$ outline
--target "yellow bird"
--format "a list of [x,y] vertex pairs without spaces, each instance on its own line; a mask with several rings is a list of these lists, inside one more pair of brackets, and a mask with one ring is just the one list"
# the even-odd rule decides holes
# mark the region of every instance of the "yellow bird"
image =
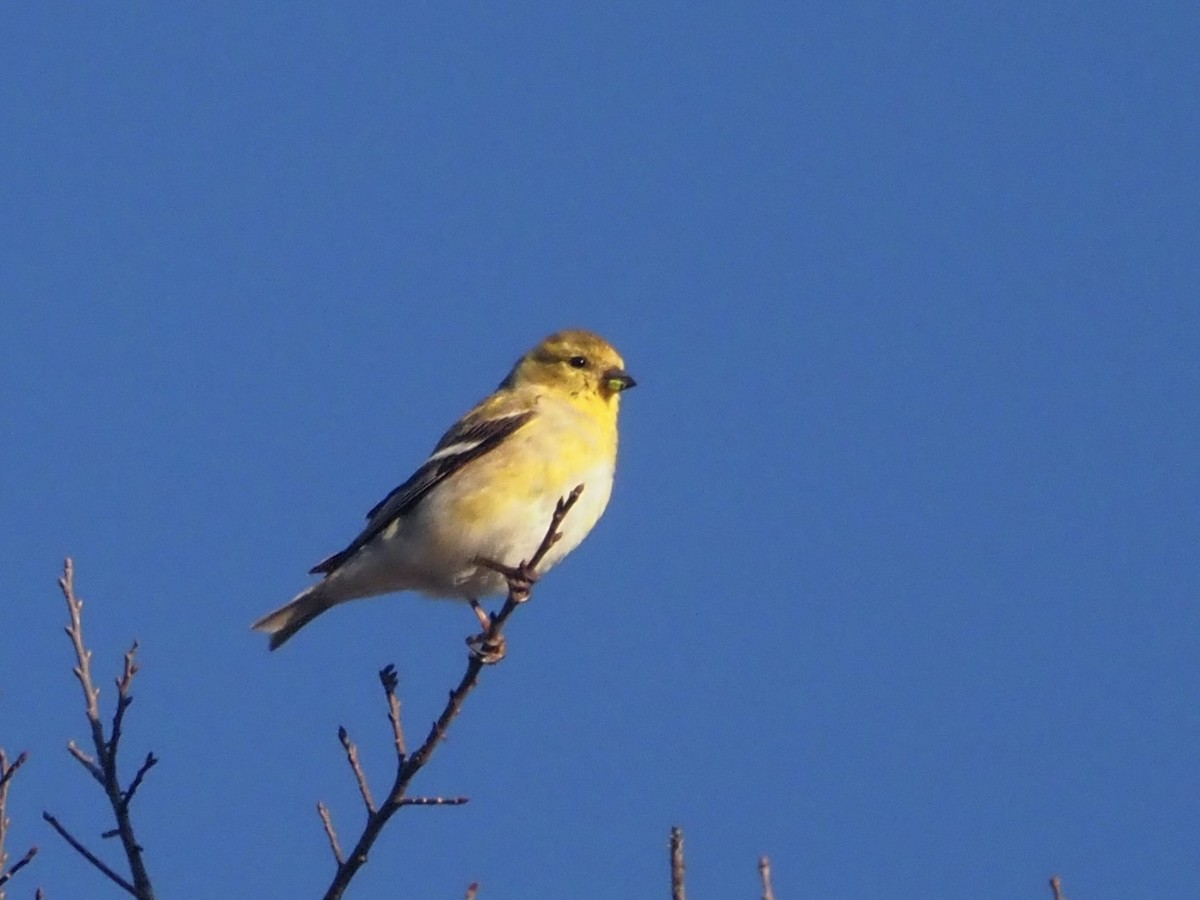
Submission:
[[548,337],[522,357],[493,394],[483,400],[446,432],[423,465],[368,513],[366,528],[344,549],[316,565],[311,572],[324,578],[251,626],[269,635],[272,651],[323,612],[345,601],[411,589],[429,596],[472,601],[507,592],[507,582],[501,574],[476,562],[481,558],[512,565],[530,557],[543,539],[558,501],[581,483],[585,490],[560,527],[562,538],[551,547],[538,569],[545,573],[580,544],[603,514],[611,493],[617,453],[620,394],[635,384],[618,352],[601,337],[583,330],[564,330]]

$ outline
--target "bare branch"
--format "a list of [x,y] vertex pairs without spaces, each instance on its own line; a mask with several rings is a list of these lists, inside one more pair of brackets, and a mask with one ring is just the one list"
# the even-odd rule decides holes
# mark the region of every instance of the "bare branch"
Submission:
[[85,705],[85,713],[91,726],[94,744],[105,745],[98,704],[99,690],[94,686],[90,669],[91,653],[84,645],[81,619],[83,603],[74,593],[73,576],[74,572],[72,559],[68,558],[64,564],[64,573],[58,582],[67,603],[70,621],[65,631],[71,641],[76,654],[77,664],[73,671],[79,682],[84,695]]
[[1060,877],[1055,875],[1050,878],[1049,882],[1053,895],[1053,900],[1065,900],[1065,896],[1062,892],[1062,886]]
[[[582,493],[584,485],[579,485],[566,497],[559,500],[544,537],[532,558],[513,567],[481,558],[475,560],[477,565],[488,567],[504,575],[508,584],[508,595],[500,611],[494,616],[481,615],[482,633],[467,639],[469,650],[466,670],[457,686],[451,691],[445,707],[423,742],[411,755],[406,754],[398,701],[395,694],[397,681],[394,666],[387,666],[378,674],[385,690],[397,753],[397,769],[393,785],[381,806],[377,810],[368,802],[368,819],[356,844],[344,861],[340,862],[323,900],[340,900],[351,881],[367,860],[369,852],[391,816],[404,806],[456,805],[466,802],[468,798],[406,798],[410,783],[445,737],[450,725],[475,687],[484,666],[497,662],[504,657],[503,627],[518,606],[528,599],[538,578],[537,568],[549,550],[561,537],[559,527]],[[368,799],[364,775],[360,780],[360,789]],[[361,769],[355,768],[356,779]]]
[[0,747],[0,900],[4,897],[3,885],[30,862],[38,852],[38,847],[32,846],[12,867],[7,867],[6,839],[10,821],[7,816],[7,799],[9,787],[17,771],[25,764],[29,757],[27,752],[21,752],[10,766],[5,750]]
[[32,861],[38,852],[38,847],[32,846],[19,861],[6,871],[0,871],[0,887],[7,883],[14,875]]
[[686,900],[685,882],[684,841],[682,829],[677,826],[673,826],[670,831],[671,894],[673,900]]
[[400,800],[400,806],[424,806],[463,805],[469,802],[469,798],[464,796],[457,797],[424,797],[404,798]]
[[346,753],[348,761],[355,777],[362,798],[369,814],[374,814],[376,810],[367,781],[366,776],[359,759],[356,745],[350,740],[347,730],[339,725],[338,737]]
[[43,812],[43,819],[51,825],[70,845],[96,868],[132,896],[139,897],[136,888],[117,873],[101,860],[77,839],[49,812]]
[[770,859],[765,855],[760,858],[759,865],[759,869],[763,888],[762,900],[775,900],[771,878]]
[[129,812],[130,803],[148,772],[159,760],[150,752],[127,788],[122,790],[118,772],[118,753],[125,713],[133,699],[130,692],[138,667],[136,660],[138,645],[136,641],[124,655],[122,674],[116,681],[117,701],[108,736],[100,717],[99,689],[95,686],[91,670],[92,652],[86,647],[82,623],[83,601],[75,594],[73,561],[69,558],[65,561],[63,575],[58,582],[68,607],[69,622],[65,630],[75,652],[76,666],[72,669],[82,689],[95,756],[88,755],[73,742],[68,743],[68,751],[102,786],[113,813],[116,826],[104,836],[119,836],[130,869],[132,883],[119,876],[78,841],[48,812],[43,813],[44,818],[78,852],[102,872],[140,900],[153,900],[154,892],[143,859],[143,849],[136,838]]
[[473,882],[466,888],[465,900],[476,900],[477,895],[479,890],[479,886],[478,882]]
[[322,802],[318,801],[317,806],[318,815],[321,819],[325,832],[330,844],[331,850],[335,858],[336,863],[340,866],[344,863],[344,856],[342,851],[328,810]]
[[394,665],[388,665],[378,673],[385,692],[389,710],[388,715],[392,726],[395,748],[398,760],[401,766],[407,754],[406,744],[401,721],[401,705],[397,694],[398,676]]
[[125,808],[130,804],[137,790],[140,786],[146,774],[152,767],[158,763],[158,758],[154,756],[153,752],[148,752],[144,761],[137,771],[129,786],[124,792],[122,803]]
[[115,757],[121,736],[125,712],[131,704],[133,699],[129,692],[132,686],[133,678],[139,669],[134,658],[139,645],[136,639],[124,656],[122,676],[115,681],[118,692],[118,699],[111,726],[108,746],[110,755]]
[[8,764],[6,755],[4,750],[0,748],[0,790],[6,791],[2,796],[6,797],[8,784],[15,774],[27,761],[29,756],[27,751],[21,752],[11,765]]
[[79,748],[72,739],[67,746],[68,751],[102,786],[104,783],[104,775],[100,768],[96,763],[94,759],[80,748]]

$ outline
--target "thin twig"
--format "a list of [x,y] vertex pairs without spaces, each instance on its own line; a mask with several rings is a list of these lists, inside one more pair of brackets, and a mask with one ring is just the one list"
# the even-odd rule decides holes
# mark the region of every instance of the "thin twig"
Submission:
[[339,867],[344,863],[344,857],[328,809],[322,802],[318,801],[317,806],[318,815],[321,819],[325,832],[330,844],[331,850]]
[[0,887],[5,884],[19,871],[31,862],[38,852],[38,847],[32,846],[19,861],[6,871],[0,871]]
[[400,806],[428,806],[463,805],[469,802],[469,798],[464,796],[457,797],[415,797],[411,798],[405,797],[400,800]]
[[0,790],[5,790],[5,794],[0,796],[6,796],[6,787],[15,774],[27,761],[29,757],[28,752],[24,751],[20,753],[10,766],[7,761],[7,757],[4,750],[0,747]]
[[479,886],[478,882],[473,882],[466,888],[465,900],[476,900],[477,895],[479,890]]
[[370,850],[390,818],[404,805],[457,805],[468,798],[454,798],[453,802],[421,802],[431,798],[416,798],[416,802],[404,803],[410,783],[445,737],[450,725],[477,684],[482,668],[503,658],[503,628],[508,619],[519,606],[527,600],[538,577],[537,568],[549,550],[561,537],[559,526],[583,493],[583,485],[579,485],[566,497],[559,500],[544,537],[532,557],[513,568],[485,559],[475,559],[476,564],[501,572],[508,582],[508,595],[500,611],[488,619],[488,624],[481,634],[468,639],[469,654],[465,673],[450,694],[445,707],[421,745],[411,754],[405,754],[402,732],[399,726],[399,705],[392,703],[395,689],[395,675],[393,665],[381,670],[379,675],[389,699],[389,718],[393,720],[393,736],[397,745],[397,773],[387,797],[379,808],[371,810],[360,837],[344,862],[340,862],[323,900],[340,900],[350,882],[366,862]]
[[672,900],[685,900],[686,896],[685,887],[684,839],[681,827],[673,826],[670,831],[670,852]]
[[374,814],[376,810],[364,770],[362,768],[358,755],[357,747],[349,737],[347,730],[339,725],[338,736],[346,754],[347,759],[355,777],[362,798],[369,814]]
[[49,812],[43,812],[43,819],[47,822],[79,853],[95,867],[128,893],[135,897],[139,896],[135,887],[108,866],[79,841]]
[[1065,900],[1065,896],[1062,892],[1062,886],[1060,877],[1055,875],[1050,878],[1049,882],[1053,895],[1053,900]]
[[122,673],[116,681],[117,703],[107,737],[100,717],[99,690],[94,683],[91,670],[92,653],[85,645],[82,622],[83,601],[76,596],[73,581],[74,569],[72,559],[65,560],[63,576],[57,581],[68,606],[69,623],[65,630],[75,651],[76,665],[73,670],[83,693],[95,756],[91,756],[70,741],[67,751],[101,783],[113,812],[116,828],[105,832],[105,836],[119,836],[129,866],[132,883],[119,876],[78,841],[47,811],[42,815],[68,843],[104,874],[140,900],[154,900],[153,888],[144,863],[143,850],[136,837],[129,812],[130,802],[148,772],[159,761],[150,752],[126,790],[121,787],[118,772],[118,754],[125,713],[133,700],[131,690],[138,667],[136,660],[138,645],[136,640],[124,655]]
[[108,743],[109,755],[115,758],[116,753],[122,734],[125,712],[132,703],[133,699],[129,692],[132,686],[133,678],[139,669],[134,658],[140,644],[135,640],[129,650],[124,654],[122,676],[115,681],[118,692],[116,709],[112,721]]
[[27,752],[22,751],[10,765],[5,751],[0,747],[0,900],[5,897],[2,888],[13,876],[30,862],[38,852],[38,847],[32,846],[12,867],[7,867],[8,856],[5,848],[8,829],[11,823],[7,816],[7,798],[10,785],[17,771],[25,764],[29,757]]
[[394,665],[389,665],[380,671],[379,676],[387,698],[389,720],[392,727],[395,748],[398,760],[401,766],[407,754],[406,743],[402,726],[400,701],[397,694],[398,676]]
[[159,762],[158,758],[154,756],[153,752],[148,752],[144,761],[137,771],[128,788],[124,791],[123,800],[123,806],[127,808],[148,771]]
[[759,865],[759,869],[763,888],[762,900],[775,900],[771,878],[770,859],[765,855],[760,858]]
[[102,786],[104,783],[104,774],[93,758],[76,745],[72,739],[67,746],[68,751]]

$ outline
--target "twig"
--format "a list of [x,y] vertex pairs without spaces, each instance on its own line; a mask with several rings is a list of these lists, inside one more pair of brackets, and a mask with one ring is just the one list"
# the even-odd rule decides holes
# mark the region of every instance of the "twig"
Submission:
[[763,889],[762,900],[775,900],[771,878],[770,859],[765,855],[760,858],[759,864],[759,868]]
[[367,860],[369,852],[391,816],[405,805],[458,805],[469,798],[414,798],[405,802],[410,783],[445,737],[448,728],[475,687],[484,666],[497,662],[504,656],[503,628],[508,619],[519,606],[527,600],[538,577],[537,568],[549,550],[561,537],[559,527],[582,493],[584,485],[579,485],[566,497],[559,500],[542,542],[529,560],[513,568],[487,559],[477,559],[475,563],[503,574],[508,584],[508,593],[505,603],[497,614],[488,617],[482,633],[468,639],[469,654],[466,670],[457,686],[451,691],[445,707],[421,745],[411,754],[406,754],[399,714],[399,703],[395,699],[396,679],[394,666],[386,667],[378,673],[387,697],[397,755],[397,770],[393,784],[384,802],[376,809],[371,809],[358,841],[344,861],[340,862],[323,900],[340,900],[351,881]]
[[686,896],[684,878],[685,873],[683,832],[679,826],[673,826],[670,831],[671,892],[672,900],[685,900]]
[[6,871],[0,874],[0,886],[2,886],[10,880],[16,873],[27,865],[37,855],[38,849],[35,845],[29,849],[21,859]]
[[1050,878],[1049,882],[1053,895],[1053,900],[1065,900],[1065,896],[1062,892],[1062,886],[1060,877],[1055,875]]
[[144,761],[136,773],[129,786],[124,792],[122,802],[123,806],[127,808],[148,771],[158,762],[158,758],[154,756],[153,752],[148,752]]
[[479,885],[477,882],[473,882],[466,888],[465,900],[476,900],[479,889]]
[[102,786],[104,783],[104,775],[100,768],[96,763],[94,759],[81,749],[71,739],[67,746],[68,751]]
[[154,892],[143,859],[143,849],[136,838],[129,812],[129,805],[149,770],[159,761],[150,752],[126,789],[121,788],[118,772],[118,750],[126,711],[133,701],[131,690],[138,668],[136,660],[138,645],[136,641],[124,655],[122,674],[116,681],[117,703],[107,737],[100,717],[99,690],[94,683],[91,670],[92,653],[85,645],[82,623],[83,602],[74,592],[72,559],[64,562],[64,572],[58,583],[68,606],[69,624],[65,629],[75,651],[76,665],[73,670],[82,690],[95,756],[91,756],[70,741],[68,751],[102,786],[113,812],[116,828],[104,834],[119,837],[129,866],[132,882],[118,875],[77,840],[47,811],[42,816],[71,846],[100,871],[139,900],[153,900]]
[[91,852],[79,841],[59,822],[57,818],[48,812],[43,812],[43,819],[47,822],[79,853],[95,867],[132,896],[138,896],[135,886],[127,881]]
[[339,866],[344,863],[344,857],[328,810],[322,802],[318,801],[317,806],[318,814],[322,821],[325,832],[330,844],[331,849],[336,861]]
[[10,766],[5,751],[0,747],[0,900],[4,898],[3,886],[19,871],[30,863],[39,850],[33,845],[12,867],[7,867],[7,855],[5,846],[8,829],[11,823],[7,816],[7,799],[9,787],[17,771],[25,764],[29,757],[27,752],[20,753]]
[[0,798],[6,798],[7,794],[7,786],[17,771],[28,761],[28,751],[22,751],[10,766],[8,763],[6,754],[4,750],[0,748],[0,789],[5,792],[0,794]]
[[389,665],[379,672],[380,680],[385,692],[389,710],[388,715],[393,730],[394,744],[398,760],[402,763],[407,754],[406,744],[401,721],[401,705],[397,694],[398,676],[394,665]]
[[455,806],[465,804],[469,802],[469,798],[464,796],[457,797],[424,797],[404,798],[400,800],[400,806],[436,806],[451,805]]
[[362,798],[369,814],[375,814],[376,808],[367,781],[366,776],[359,759],[356,745],[350,740],[347,730],[339,725],[338,737],[346,753],[347,759],[355,777]]

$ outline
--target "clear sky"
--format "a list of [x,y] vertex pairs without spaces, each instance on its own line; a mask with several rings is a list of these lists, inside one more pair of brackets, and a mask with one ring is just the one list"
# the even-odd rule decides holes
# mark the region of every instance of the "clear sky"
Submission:
[[314,802],[328,802],[345,840],[361,810],[335,731],[349,727],[381,792],[392,751],[376,670],[395,661],[411,733],[423,734],[463,669],[468,609],[402,595],[339,608],[273,655],[247,625],[307,584],[307,568],[354,536],[367,509],[414,470],[443,431],[547,332],[585,326],[611,339],[640,383],[624,404],[619,474],[608,516],[512,621],[509,659],[489,672],[415,790],[472,797],[462,809],[405,809],[386,831],[350,897],[457,897],[476,879],[483,899],[666,897],[668,826],[685,827],[692,897],[754,897],[758,854],[772,855],[779,897],[1042,898],[1055,871],[1073,900],[1191,896],[1200,877],[1200,53],[1200,8],[1193,3],[401,4],[127,3],[102,9],[50,2],[7,7],[0,19],[0,511],[0,745],[33,754],[12,789],[10,852],[44,848],[9,896],[44,885],[51,899],[117,895],[39,819],[46,808],[94,844],[107,826],[99,792],[63,747],[86,734],[54,579],[72,554],[106,700],[127,641],[141,640],[143,667],[125,741],[129,769],[151,747],[162,759],[138,797],[134,814],[161,897],[317,897],[332,873]]

